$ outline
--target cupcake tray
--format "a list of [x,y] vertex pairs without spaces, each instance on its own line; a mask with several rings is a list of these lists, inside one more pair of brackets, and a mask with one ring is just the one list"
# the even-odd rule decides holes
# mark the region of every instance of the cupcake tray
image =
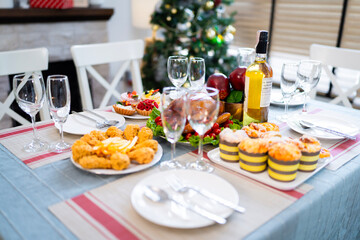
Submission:
[[317,167],[314,172],[304,172],[298,171],[295,180],[288,182],[283,182],[272,179],[268,174],[267,169],[260,173],[252,173],[244,170],[240,168],[239,162],[230,162],[224,161],[220,159],[220,152],[219,147],[208,152],[208,156],[211,161],[228,169],[236,172],[258,181],[275,188],[282,190],[292,190],[299,186],[322,169],[331,162],[332,156],[327,158],[319,159]]

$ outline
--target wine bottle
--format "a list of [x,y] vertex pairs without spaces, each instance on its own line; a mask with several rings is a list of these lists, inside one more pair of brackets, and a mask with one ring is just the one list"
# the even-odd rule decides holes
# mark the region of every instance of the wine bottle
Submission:
[[247,68],[245,76],[245,86],[244,117],[243,124],[246,125],[250,124],[252,122],[266,122],[268,119],[268,115],[270,103],[270,97],[272,85],[272,80],[273,72],[271,66],[266,62],[268,39],[268,32],[263,30],[257,31],[257,37],[256,54],[255,61]]

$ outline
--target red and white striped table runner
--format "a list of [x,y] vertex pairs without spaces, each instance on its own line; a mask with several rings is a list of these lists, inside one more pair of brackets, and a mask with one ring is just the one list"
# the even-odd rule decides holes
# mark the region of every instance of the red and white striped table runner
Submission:
[[[57,153],[46,151],[35,153],[27,153],[22,150],[23,146],[31,142],[33,136],[32,125],[26,125],[28,126],[23,126],[7,129],[0,131],[0,143],[25,164],[29,167],[33,169],[56,161],[66,159],[70,157],[71,152],[70,150],[66,152],[62,153]],[[36,127],[38,135],[42,140],[48,143],[56,142],[60,140],[59,131],[54,125],[54,121],[45,121],[36,123]],[[64,134],[65,141],[71,144],[79,138],[79,136]]]
[[[256,229],[299,199],[313,188],[307,184],[303,184],[292,191],[281,191],[268,186],[227,169],[214,165],[216,167],[215,174],[225,179],[235,187],[239,194],[239,204],[245,207],[247,210],[245,214],[233,213],[225,225],[214,225],[206,228],[186,230],[168,228],[159,226],[144,219],[132,209],[130,198],[132,189],[143,178],[159,171],[158,167],[153,167],[152,169],[127,176],[108,184],[52,206],[48,209],[57,217],[80,239],[172,239],[176,240],[191,239],[232,239],[235,235],[237,239],[241,239]],[[197,158],[195,153],[191,152],[179,157],[180,161],[193,161]]]

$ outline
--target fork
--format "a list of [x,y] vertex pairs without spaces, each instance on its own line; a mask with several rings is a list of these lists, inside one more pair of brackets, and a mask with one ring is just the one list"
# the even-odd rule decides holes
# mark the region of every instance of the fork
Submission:
[[83,110],[97,117],[102,119],[103,121],[104,119],[104,123],[109,125],[110,126],[114,126],[118,124],[120,122],[117,120],[109,120],[101,115],[97,113],[94,111],[89,110],[85,109]]
[[81,117],[91,121],[95,123],[96,123],[96,128],[101,129],[107,127],[108,127],[112,126],[104,122],[102,123],[92,118],[77,112],[73,111],[72,110],[72,114],[74,114]]
[[189,191],[190,190],[192,190],[203,196],[213,200],[240,213],[245,213],[246,209],[233,203],[214,194],[204,189],[196,187],[196,186],[189,185],[185,185],[177,176],[173,175],[171,177],[167,177],[166,179],[171,188],[177,192],[181,193],[185,193]]

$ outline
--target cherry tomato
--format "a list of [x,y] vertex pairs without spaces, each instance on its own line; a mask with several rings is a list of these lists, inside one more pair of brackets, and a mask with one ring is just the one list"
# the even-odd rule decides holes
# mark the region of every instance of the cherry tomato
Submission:
[[219,129],[220,127],[218,123],[214,123],[213,128],[212,126],[212,130]]
[[225,123],[223,127],[225,128],[229,128],[229,124],[227,123]]
[[205,131],[205,135],[209,135],[211,133],[212,129],[209,129],[206,133]]
[[199,136],[199,135],[196,131],[194,134],[195,136]]
[[163,126],[162,121],[159,121],[157,124],[157,125],[162,127]]
[[233,121],[231,120],[230,119],[229,124],[233,124]]
[[187,133],[185,137],[186,140],[190,140],[188,139],[193,135],[191,133]]
[[210,133],[209,136],[214,139],[216,138],[216,134],[214,133]]
[[161,117],[159,116],[155,118],[155,122],[157,123],[157,122],[161,121]]
[[209,134],[205,134],[204,137],[205,139],[205,137],[209,137]]
[[212,132],[216,135],[219,135],[221,131],[218,127],[218,129],[216,129]]

